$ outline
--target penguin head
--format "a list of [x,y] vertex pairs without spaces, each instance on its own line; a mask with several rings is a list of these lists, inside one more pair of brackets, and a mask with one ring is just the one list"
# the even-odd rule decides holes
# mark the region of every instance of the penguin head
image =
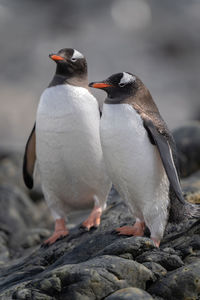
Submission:
[[114,98],[118,98],[129,95],[134,95],[137,91],[139,87],[141,82],[140,82],[139,78],[132,74],[128,72],[121,72],[123,73],[118,73],[113,75],[109,77],[105,80],[97,82],[90,82],[89,86],[94,88],[101,89],[107,92],[108,96],[110,99]]
[[74,49],[68,48],[64,48],[60,50],[55,54],[49,54],[49,56],[52,60],[56,62],[57,66],[56,70],[56,74],[68,77],[82,77],[87,76],[87,63],[85,58],[82,53]]

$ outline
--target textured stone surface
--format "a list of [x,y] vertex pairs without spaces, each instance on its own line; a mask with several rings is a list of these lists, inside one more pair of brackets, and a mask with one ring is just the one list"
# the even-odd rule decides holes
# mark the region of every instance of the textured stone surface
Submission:
[[[155,248],[151,240],[147,238],[131,237],[132,238],[120,237],[114,233],[114,229],[118,226],[130,221],[132,219],[128,210],[124,203],[120,201],[119,196],[114,193],[107,210],[103,215],[100,227],[96,230],[86,232],[78,228],[72,229],[69,236],[49,247],[31,248],[35,250],[26,257],[13,262],[13,263],[1,269],[0,276],[0,294],[3,300],[4,297],[14,295],[15,299],[42,299],[42,295],[47,298],[51,296],[52,284],[56,290],[54,298],[63,297],[69,293],[71,299],[79,299],[83,296],[87,299],[100,299],[121,288],[131,286],[135,286],[146,289],[146,282],[153,282],[153,273],[147,268],[141,264],[135,262],[132,258],[150,249]],[[29,243],[28,235],[24,247],[32,247],[32,239]],[[131,259],[125,259],[119,255],[131,254]],[[37,231],[32,229],[28,233],[32,232],[37,235]]]
[[180,257],[183,258],[191,254],[195,254],[196,252],[200,250],[200,235],[199,237],[200,229],[200,220],[196,221],[192,220],[187,222],[178,233],[175,230],[174,232],[170,234],[165,236],[162,242],[162,247],[167,248],[165,247],[169,247],[173,248]]
[[200,204],[200,171],[197,172],[193,174],[189,177],[183,180],[182,181],[183,192],[185,193],[185,197],[188,202],[195,204]]
[[18,153],[10,153],[3,151],[0,147],[0,183],[7,183],[19,186],[23,189],[24,189],[24,185],[23,183],[21,165],[22,167],[22,155]]
[[[145,289],[147,281],[151,280],[153,274],[149,270],[142,265],[135,262],[116,257],[108,256],[103,256],[83,263],[70,265],[71,264],[56,268],[47,275],[28,284],[27,286],[30,290],[56,295],[62,299],[66,297],[70,299],[88,299],[102,299],[114,291],[129,286],[137,286]],[[21,299],[17,291],[16,295],[17,299]]]
[[24,192],[17,187],[9,184],[1,184],[0,187],[0,254],[0,266],[14,257],[21,257],[26,247],[26,249],[40,244],[42,240],[50,234],[49,230],[40,228],[36,228],[43,218],[40,209],[39,211],[40,203],[36,207]]
[[162,277],[167,274],[167,270],[159,264],[155,262],[144,262],[143,265],[149,269],[150,270],[151,270],[155,277],[154,281],[155,279],[155,282],[158,278]]
[[[25,300],[56,300],[65,299],[69,300],[138,299],[172,300],[179,299],[199,299],[200,265],[200,220],[190,219],[181,224],[168,224],[165,235],[158,250],[148,236],[148,231],[146,237],[126,237],[117,235],[114,229],[120,226],[133,224],[134,220],[126,205],[120,198],[118,194],[113,190],[110,196],[107,209],[103,214],[101,224],[98,229],[87,232],[70,224],[70,235],[48,247],[41,247],[41,242],[49,236],[53,224],[49,213],[39,191],[31,194],[27,192],[21,180],[21,158],[17,155],[4,155],[0,153],[0,300],[14,299]],[[182,180],[186,199],[193,203],[199,203],[200,187],[200,174],[198,170],[190,176]],[[78,221],[81,222],[81,215]]]
[[160,249],[155,249],[152,251],[147,251],[142,254],[136,258],[136,261],[141,263],[148,262],[154,262],[158,263],[168,271],[176,269],[183,266],[184,264],[180,257],[178,255],[171,253],[166,252]]
[[119,290],[115,292],[111,295],[104,299],[107,300],[153,300],[153,298],[146,292],[140,289],[136,288],[126,288]]
[[[191,259],[191,255],[197,259],[200,248],[199,236],[200,228],[200,221],[192,220],[185,224],[176,231],[166,234],[161,244],[160,249],[157,249],[149,238],[137,237],[127,237],[119,236],[113,231],[116,227],[126,224],[131,224],[133,220],[126,206],[115,192],[113,192],[107,209],[103,215],[101,224],[99,228],[90,232],[85,232],[77,227],[71,230],[69,236],[49,247],[37,247],[33,246],[32,242],[28,242],[30,236],[27,236],[24,246],[32,248],[32,253],[20,259],[16,260],[1,268],[0,273],[0,299],[43,299],[91,299],[103,299],[108,296],[121,289],[131,287],[135,287],[145,290],[155,286],[155,284],[170,276],[171,270],[176,269],[177,273],[182,269],[184,259]],[[155,294],[158,300],[164,298],[165,293],[159,292]],[[37,241],[37,230],[30,229],[29,233],[36,234]],[[186,261],[186,267],[191,264]]]
[[200,266],[199,261],[195,263],[191,264],[171,272],[170,272],[164,277],[159,280],[150,287],[148,291],[153,295],[162,296],[167,300],[196,299],[198,300],[200,296]]
[[101,251],[96,254],[99,255],[104,255],[108,254],[117,255],[121,255],[125,254],[130,253],[133,259],[135,259],[137,256],[150,249],[154,249],[155,247],[153,241],[148,238],[134,237],[127,237],[126,239],[122,240],[117,240],[115,241],[111,244],[106,247]]
[[22,153],[14,152],[6,152],[0,148],[0,184],[7,184],[15,186],[25,191],[31,198],[32,199],[36,201],[41,200],[43,197],[40,185],[39,175],[38,172],[36,177],[34,181],[34,189],[32,190],[27,190],[24,184],[23,178],[22,175],[22,169],[23,157]]
[[174,129],[173,135],[175,139],[177,147],[179,161],[180,173],[182,177],[185,177],[191,174],[200,169],[200,154],[199,156],[200,150],[200,122],[198,121],[194,121],[196,122],[191,122],[175,130]]

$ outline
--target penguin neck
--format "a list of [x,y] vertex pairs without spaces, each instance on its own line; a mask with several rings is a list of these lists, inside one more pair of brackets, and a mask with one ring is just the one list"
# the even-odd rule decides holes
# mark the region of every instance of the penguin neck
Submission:
[[105,99],[105,104],[121,104],[123,100],[123,99],[119,97],[115,98],[112,98],[108,97]]
[[59,85],[63,85],[67,84],[80,87],[83,87],[88,89],[88,79],[87,74],[85,74],[81,76],[73,76],[75,77],[68,75],[64,75],[58,74],[56,73],[53,78],[48,87],[51,87]]
[[118,92],[115,96],[115,94],[110,95],[112,94],[108,94],[106,100],[105,98],[105,103],[108,104],[121,104],[125,103],[128,98],[130,97],[129,93],[122,94],[118,94]]
[[159,112],[157,107],[153,100],[151,95],[149,91],[145,86],[140,86],[134,94],[132,92],[114,96],[113,97],[109,95],[108,96],[105,101],[106,104],[128,104],[130,105],[139,112],[141,113],[144,112],[154,112],[158,113]]
[[151,112],[152,113],[159,113],[158,109],[149,91],[145,86],[141,86],[134,95],[127,98],[122,101],[122,103],[126,103],[132,105],[135,109],[141,113],[143,112],[147,113]]

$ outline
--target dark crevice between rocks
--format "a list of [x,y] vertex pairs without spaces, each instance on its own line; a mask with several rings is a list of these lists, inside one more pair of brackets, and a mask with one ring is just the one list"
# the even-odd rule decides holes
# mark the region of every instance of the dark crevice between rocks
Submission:
[[154,282],[153,280],[148,280],[146,283],[146,289],[144,290],[148,290]]

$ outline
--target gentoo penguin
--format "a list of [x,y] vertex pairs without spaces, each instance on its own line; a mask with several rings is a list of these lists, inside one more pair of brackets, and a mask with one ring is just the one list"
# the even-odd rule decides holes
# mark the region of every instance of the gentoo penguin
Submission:
[[183,197],[178,174],[175,166],[174,145],[173,139],[155,104],[149,91],[138,77],[128,72],[114,74],[104,81],[89,83],[90,87],[101,89],[107,92],[107,97],[103,106],[103,110],[100,127],[100,133],[103,152],[108,173],[112,181],[122,198],[126,200],[136,219],[134,226],[125,226],[117,229],[119,234],[129,235],[144,236],[144,231],[146,225],[149,229],[151,234],[151,238],[158,248],[163,235],[170,213],[171,215],[171,221],[180,221],[185,217],[194,215],[199,216],[199,213],[196,208],[186,203]]
[[36,121],[25,148],[23,168],[23,175],[25,183],[30,190],[33,186],[33,175],[35,160],[37,159],[44,196],[55,220],[55,230],[52,236],[44,242],[47,244],[52,244],[59,238],[68,235],[68,230],[65,224],[66,215],[71,211],[87,209],[95,205],[89,217],[82,225],[88,230],[92,227],[98,227],[102,211],[105,209],[107,196],[109,192],[111,185],[109,178],[106,173],[103,158],[99,132],[100,116],[99,107],[97,101],[90,92],[88,87],[87,70],[87,65],[85,57],[78,50],[65,48],[60,50],[57,54],[50,54],[49,57],[56,62],[56,72],[50,84],[44,91],[41,96],[37,112]]

